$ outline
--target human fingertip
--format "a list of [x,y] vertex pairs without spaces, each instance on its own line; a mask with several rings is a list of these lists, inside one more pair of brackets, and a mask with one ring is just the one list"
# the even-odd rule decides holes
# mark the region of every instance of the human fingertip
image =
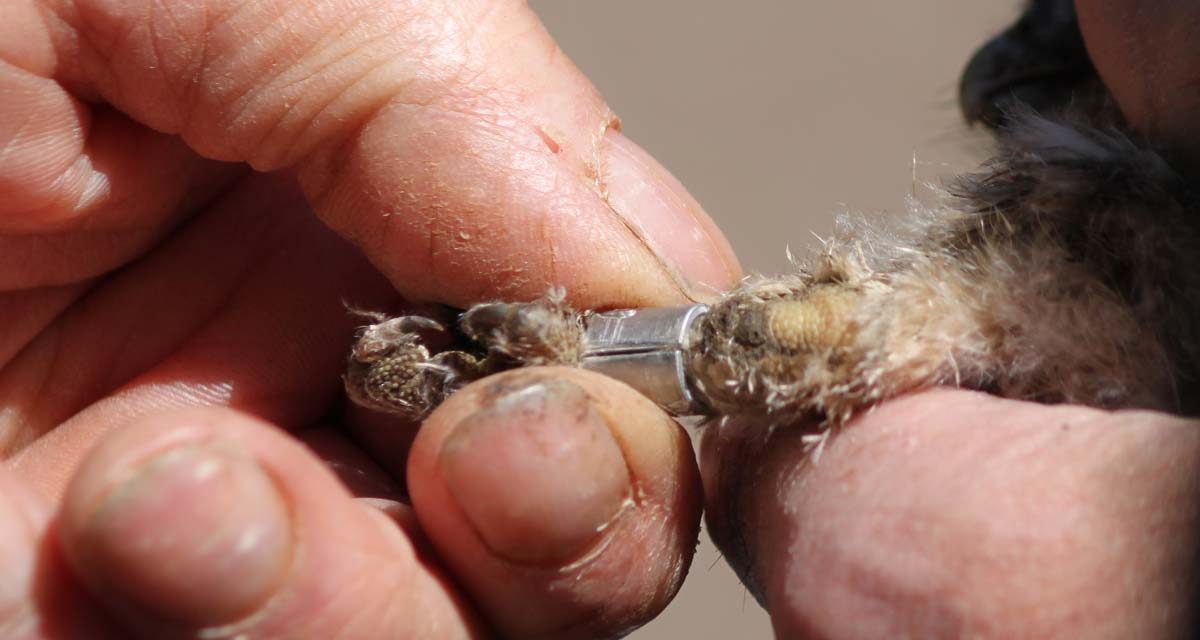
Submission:
[[459,421],[442,444],[439,461],[447,486],[470,522],[493,552],[512,561],[535,563],[561,561],[587,548],[616,517],[631,498],[630,476],[621,451],[603,417],[592,406],[582,387],[564,379],[533,379],[501,391]]
[[740,265],[727,240],[699,204],[675,177],[648,153],[617,129],[609,128],[599,145],[601,194],[611,208],[652,252],[687,298],[703,301],[711,300],[738,281],[742,274]]
[[539,368],[507,372],[477,382],[458,392],[429,417],[415,443],[409,465],[409,483],[416,512],[433,545],[494,626],[511,637],[606,637],[625,633],[655,616],[677,592],[694,552],[699,526],[700,489],[692,448],[683,429],[646,398],[624,384],[593,372],[567,368]]
[[268,473],[243,446],[228,439],[179,443],[130,464],[128,472],[117,478],[109,474],[82,473],[65,496],[64,547],[74,569],[97,597],[125,616],[194,629],[225,624],[244,618],[262,607],[283,582],[292,557],[292,529],[288,506]]

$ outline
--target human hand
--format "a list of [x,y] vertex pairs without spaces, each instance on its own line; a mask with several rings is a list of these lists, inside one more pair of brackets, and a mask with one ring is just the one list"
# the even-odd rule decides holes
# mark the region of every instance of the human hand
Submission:
[[1195,422],[1149,412],[1108,412],[1072,406],[1048,407],[960,391],[935,391],[895,400],[850,423],[827,443],[817,464],[810,462],[798,429],[763,430],[762,425],[738,424],[705,433],[701,458],[710,531],[727,558],[771,614],[780,637],[859,638],[898,637],[1186,637],[1193,628],[1198,556],[1195,540],[1200,517],[1195,498],[1200,482],[1200,433]]
[[[354,323],[343,305],[380,309],[402,296],[462,305],[488,298],[532,298],[559,284],[579,307],[669,304],[709,296],[737,280],[739,267],[719,233],[671,176],[617,131],[613,115],[520,2],[345,3],[23,2],[9,8],[0,36],[0,298],[0,439],[8,460],[0,477],[5,583],[0,625],[25,637],[223,635],[345,637],[460,635],[610,635],[644,622],[669,601],[688,563],[698,521],[698,478],[686,439],[676,425],[592,375],[565,372],[475,397],[481,415],[429,421],[406,468],[408,431],[375,418],[337,413],[341,371]],[[314,455],[268,423],[297,432],[344,477],[345,489]],[[550,390],[570,411],[540,410],[529,387]],[[399,503],[406,474],[417,517]]]

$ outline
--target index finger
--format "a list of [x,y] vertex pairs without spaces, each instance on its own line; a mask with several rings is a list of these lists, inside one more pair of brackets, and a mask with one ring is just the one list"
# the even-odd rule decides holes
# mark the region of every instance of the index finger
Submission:
[[244,161],[261,170],[297,166],[308,196],[324,220],[358,245],[404,295],[462,305],[484,298],[532,298],[553,286],[566,286],[574,303],[585,306],[658,304],[712,296],[741,275],[726,241],[696,203],[662,167],[619,132],[619,122],[590,83],[559,50],[530,9],[518,0],[487,2],[358,3],[345,0],[246,4],[229,0],[183,3],[43,0],[43,11],[56,58],[56,79],[82,95],[97,95],[153,129],[179,134],[193,149],[210,158]]

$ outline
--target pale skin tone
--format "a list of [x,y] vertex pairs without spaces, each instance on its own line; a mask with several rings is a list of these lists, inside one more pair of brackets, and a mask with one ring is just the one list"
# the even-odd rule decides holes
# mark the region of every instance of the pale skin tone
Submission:
[[[1042,407],[949,390],[901,399],[850,425],[814,466],[804,464],[798,432],[741,425],[707,433],[698,470],[683,431],[625,386],[580,371],[530,370],[483,381],[451,399],[419,430],[339,407],[338,376],[355,322],[343,305],[394,309],[400,296],[463,306],[483,299],[533,297],[557,283],[579,307],[669,304],[704,298],[736,281],[741,272],[720,233],[669,175],[618,132],[614,116],[521,3],[507,1],[264,3],[23,0],[7,7],[0,42],[0,419],[0,443],[7,457],[0,479],[0,636],[33,638],[206,636],[359,637],[606,636],[646,622],[668,603],[690,558],[704,491],[715,536],[784,636],[801,637],[1130,635],[1131,631],[1178,630],[1191,614],[1200,438],[1192,424],[1166,415]],[[1200,59],[1175,49],[1142,48],[1135,62],[1097,55],[1098,66],[1135,122],[1192,150],[1191,104],[1175,107],[1138,78],[1164,58]],[[1132,6],[1162,5],[1172,25],[1200,22],[1186,3],[1080,0],[1088,43],[1116,39]]]

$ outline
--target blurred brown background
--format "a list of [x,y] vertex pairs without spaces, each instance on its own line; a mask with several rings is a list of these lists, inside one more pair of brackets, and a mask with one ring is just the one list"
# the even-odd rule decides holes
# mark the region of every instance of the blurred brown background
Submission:
[[[814,244],[813,234],[828,235],[839,212],[901,213],[914,182],[932,182],[979,159],[987,138],[962,126],[955,102],[958,75],[973,50],[1019,14],[1019,0],[995,2],[949,0],[789,2],[778,0],[530,0],[565,50],[599,87],[623,121],[625,131],[677,174],[727,234],[747,271],[778,272],[787,268],[785,245],[798,254]],[[663,616],[631,637],[640,640],[675,638],[770,638],[767,616],[736,580],[704,536],[684,590]]]

